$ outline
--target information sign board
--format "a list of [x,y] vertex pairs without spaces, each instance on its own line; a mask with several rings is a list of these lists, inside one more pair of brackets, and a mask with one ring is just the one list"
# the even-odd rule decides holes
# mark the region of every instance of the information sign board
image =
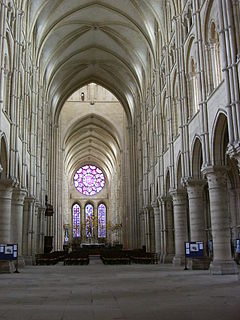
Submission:
[[239,253],[240,255],[240,239],[236,239],[236,253]]
[[203,257],[204,255],[204,243],[202,241],[198,241],[196,242],[185,242],[185,255],[187,258],[198,257]]
[[18,245],[16,244],[0,244],[0,260],[16,260],[18,256]]

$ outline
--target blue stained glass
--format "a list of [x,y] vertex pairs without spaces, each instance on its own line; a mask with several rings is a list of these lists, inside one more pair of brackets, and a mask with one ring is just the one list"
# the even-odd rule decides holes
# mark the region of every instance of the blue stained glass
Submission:
[[100,204],[98,207],[98,238],[105,238],[106,236],[106,206],[104,204]]
[[74,204],[73,207],[72,211],[73,223],[73,238],[79,238],[80,236],[80,206],[78,204]]
[[89,204],[87,204],[85,208],[86,224],[86,236],[87,238],[91,238],[93,235],[93,205]]
[[99,192],[101,191],[105,184],[105,178],[103,173],[101,169],[93,165],[85,165],[77,170],[75,174],[73,179],[74,185],[78,192],[88,196],[90,195],[94,195]]

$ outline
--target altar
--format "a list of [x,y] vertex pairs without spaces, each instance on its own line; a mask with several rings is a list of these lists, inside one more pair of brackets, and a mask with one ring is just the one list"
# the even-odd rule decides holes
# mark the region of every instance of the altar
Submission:
[[87,249],[96,248],[101,248],[105,247],[105,243],[81,243],[80,246],[80,248],[89,248]]

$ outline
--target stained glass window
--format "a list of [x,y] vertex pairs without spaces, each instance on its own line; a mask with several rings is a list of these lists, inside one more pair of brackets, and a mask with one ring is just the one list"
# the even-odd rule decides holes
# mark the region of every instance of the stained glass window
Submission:
[[74,204],[72,209],[73,225],[73,238],[77,238],[80,237],[80,206],[78,204]]
[[100,192],[104,186],[105,184],[105,177],[101,169],[94,165],[86,165],[84,166],[79,168],[74,175],[74,185],[77,190],[78,191],[83,194],[89,196],[94,195]]
[[87,204],[85,208],[86,225],[86,236],[87,238],[91,238],[93,235],[93,205],[89,204]]
[[100,204],[98,207],[98,238],[105,238],[106,236],[106,206],[104,204]]

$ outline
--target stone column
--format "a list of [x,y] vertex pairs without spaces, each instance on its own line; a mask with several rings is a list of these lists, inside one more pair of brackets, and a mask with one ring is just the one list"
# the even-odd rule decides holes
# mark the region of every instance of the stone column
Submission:
[[204,170],[208,181],[209,188],[210,208],[212,228],[213,246],[213,261],[210,266],[210,270],[211,274],[237,274],[238,270],[237,266],[235,262],[232,258],[231,251],[231,245],[230,228],[228,208],[227,178],[226,169],[210,167]]
[[[7,180],[0,180],[0,243],[5,244],[11,243],[10,242],[11,219],[11,204],[13,185],[12,187],[12,182],[13,181],[5,179]],[[9,273],[13,271],[14,269],[13,263],[10,261],[0,261],[0,273],[4,272]]]
[[36,254],[39,254],[40,252],[41,240],[40,242],[41,232],[42,223],[41,222],[42,216],[41,212],[42,210],[39,206],[38,211],[36,215],[36,222],[37,220],[36,227]]
[[187,203],[186,194],[185,190],[174,190],[170,192],[173,200],[174,224],[175,234],[175,255],[173,259],[173,265],[178,266],[184,264],[185,257],[185,253],[184,242],[188,240],[187,225],[187,209],[186,205]]
[[155,250],[155,227],[154,216],[154,212],[152,208],[150,208],[149,211],[149,229],[150,233],[149,231],[150,243],[150,252],[154,252]]
[[174,231],[173,212],[172,199],[169,197],[161,197],[160,199],[161,203],[163,219],[164,242],[164,250],[162,259],[163,263],[170,263],[173,261],[174,253]]
[[154,222],[155,240],[155,253],[160,254],[160,210],[157,202],[156,202],[152,203],[152,204],[154,215]]
[[40,223],[41,221],[40,232],[40,240],[39,249],[39,253],[44,253],[44,243],[45,227],[45,208],[42,208],[40,214],[41,214],[41,218]]
[[24,267],[25,263],[22,254],[23,231],[23,211],[24,199],[26,195],[26,190],[20,189],[14,189],[12,196],[12,200],[11,209],[12,210],[11,217],[11,242],[13,243],[17,243],[18,245],[18,266],[20,267]]
[[28,198],[25,198],[23,213],[23,254],[25,262],[25,264],[30,264],[30,266],[33,262],[32,257],[32,221],[33,217],[32,215],[34,204],[34,198],[30,197],[26,197]]
[[144,212],[142,209],[139,214],[140,232],[140,242],[142,248],[145,244],[145,227]]
[[205,183],[203,180],[191,180],[189,179],[186,183],[189,202],[189,211],[190,225],[190,229],[191,241],[204,241],[205,244],[206,237],[204,229],[205,229],[204,222],[204,212],[203,210],[204,206],[203,191]]
[[164,254],[166,251],[166,232],[164,216],[164,212],[160,202],[159,208],[160,212],[160,252],[161,252],[160,256],[160,260],[163,261],[164,255]]
[[5,180],[0,180],[0,243],[6,244],[10,243],[11,217],[11,209],[12,193],[13,189],[12,185],[12,181],[7,179]]
[[33,260],[33,264],[35,264],[35,258],[37,246],[37,234],[38,226],[39,208],[39,203],[34,202],[32,208],[32,229],[31,246],[31,255]]
[[147,207],[144,208],[145,224],[145,231],[146,247],[146,251],[149,252],[150,252],[151,248],[150,247],[150,230],[149,213],[149,208]]

